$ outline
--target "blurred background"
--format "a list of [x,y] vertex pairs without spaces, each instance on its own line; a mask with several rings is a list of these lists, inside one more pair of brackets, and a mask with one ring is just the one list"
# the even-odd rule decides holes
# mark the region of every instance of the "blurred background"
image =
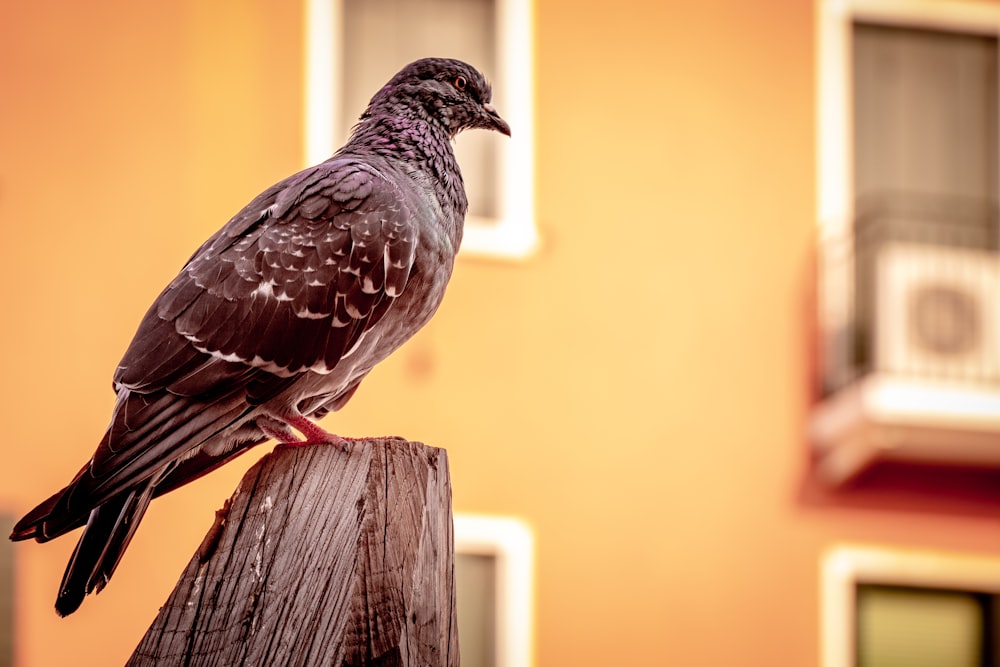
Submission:
[[[840,326],[857,328],[818,317],[818,284],[841,289],[854,304],[855,288],[816,276],[828,230],[818,218],[817,61],[821,4],[810,0],[712,0],[698,3],[535,0],[530,7],[535,250],[523,259],[462,256],[443,307],[428,327],[371,375],[350,404],[324,426],[349,436],[396,434],[448,450],[456,512],[517,517],[534,533],[534,662],[538,665],[684,664],[819,665],[822,558],[840,542],[1000,556],[1000,480],[990,467],[877,466],[840,486],[829,484],[807,435],[817,413],[878,366],[864,355],[832,359]],[[5,323],[0,329],[4,466],[0,466],[0,510],[12,520],[64,485],[92,453],[111,414],[113,370],[149,304],[200,243],[261,190],[305,165],[305,3],[272,0],[148,3],[57,1],[7,4],[0,27],[0,218]],[[57,619],[51,604],[75,538],[14,545],[0,571],[13,588],[13,611],[13,662],[17,666],[122,664],[135,647],[221,506],[248,467],[268,449],[264,448],[154,503],[110,586],[68,619]],[[995,179],[980,195],[996,198],[996,158],[992,151],[976,177]]]

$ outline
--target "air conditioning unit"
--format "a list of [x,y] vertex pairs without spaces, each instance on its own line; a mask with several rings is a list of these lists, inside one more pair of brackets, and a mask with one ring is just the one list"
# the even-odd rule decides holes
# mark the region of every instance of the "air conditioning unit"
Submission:
[[863,304],[859,312],[860,331],[871,345],[870,367],[814,405],[810,418],[810,438],[821,478],[834,485],[843,484],[878,461],[986,466],[1000,469],[1000,254],[961,248],[889,241],[861,261],[855,302]]
[[926,379],[978,383],[1000,380],[1000,256],[984,251],[904,243],[888,243],[879,250],[875,264],[874,367],[876,371]]

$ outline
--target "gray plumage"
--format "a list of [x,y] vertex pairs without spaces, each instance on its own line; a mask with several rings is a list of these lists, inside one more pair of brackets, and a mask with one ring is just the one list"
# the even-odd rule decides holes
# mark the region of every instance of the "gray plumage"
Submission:
[[327,161],[289,177],[260,194],[202,246],[151,306],[113,376],[117,399],[110,424],[95,453],[68,486],[28,513],[15,527],[10,539],[46,541],[86,524],[60,586],[55,609],[63,616],[76,610],[87,593],[101,590],[111,577],[151,499],[187,483],[271,437],[288,444],[344,443],[311,421],[343,406],[372,368],[426,324],[441,303],[461,240],[467,199],[450,141],[463,129],[484,128],[510,135],[509,127],[491,106],[491,87],[482,75],[468,64],[451,59],[425,59],[409,64],[376,93],[346,145]]

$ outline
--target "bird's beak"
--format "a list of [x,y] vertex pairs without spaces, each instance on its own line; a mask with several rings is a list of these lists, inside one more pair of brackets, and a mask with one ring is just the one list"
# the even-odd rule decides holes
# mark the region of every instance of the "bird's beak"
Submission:
[[509,137],[511,136],[511,130],[509,124],[503,119],[499,115],[495,108],[490,103],[484,103],[482,107],[488,128],[495,130]]

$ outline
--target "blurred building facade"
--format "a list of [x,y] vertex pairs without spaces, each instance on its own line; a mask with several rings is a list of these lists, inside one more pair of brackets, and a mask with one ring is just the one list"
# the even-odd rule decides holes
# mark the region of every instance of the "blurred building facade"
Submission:
[[[533,210],[540,243],[526,260],[462,259],[440,314],[420,335],[373,373],[346,409],[325,422],[343,435],[397,434],[449,450],[456,511],[515,516],[530,524],[535,536],[535,665],[679,664],[813,665],[821,662],[822,559],[844,542],[933,551],[1000,556],[1000,479],[989,469],[889,467],[870,470],[846,488],[832,488],[818,476],[808,429],[817,404],[840,387],[823,383],[824,334],[817,319],[819,224],[817,71],[818,5],[814,0],[601,3],[534,0]],[[0,334],[6,354],[2,395],[6,461],[0,472],[0,508],[17,515],[65,482],[92,452],[111,408],[110,376],[147,305],[198,244],[261,189],[303,166],[305,5],[273,1],[151,4],[100,1],[10,5],[0,26],[0,221],[6,242],[2,272],[8,319]],[[112,585],[68,620],[56,619],[51,602],[73,541],[15,546],[16,665],[124,663],[214,517],[252,460],[248,457],[154,503]],[[875,212],[871,235],[898,229]]]

